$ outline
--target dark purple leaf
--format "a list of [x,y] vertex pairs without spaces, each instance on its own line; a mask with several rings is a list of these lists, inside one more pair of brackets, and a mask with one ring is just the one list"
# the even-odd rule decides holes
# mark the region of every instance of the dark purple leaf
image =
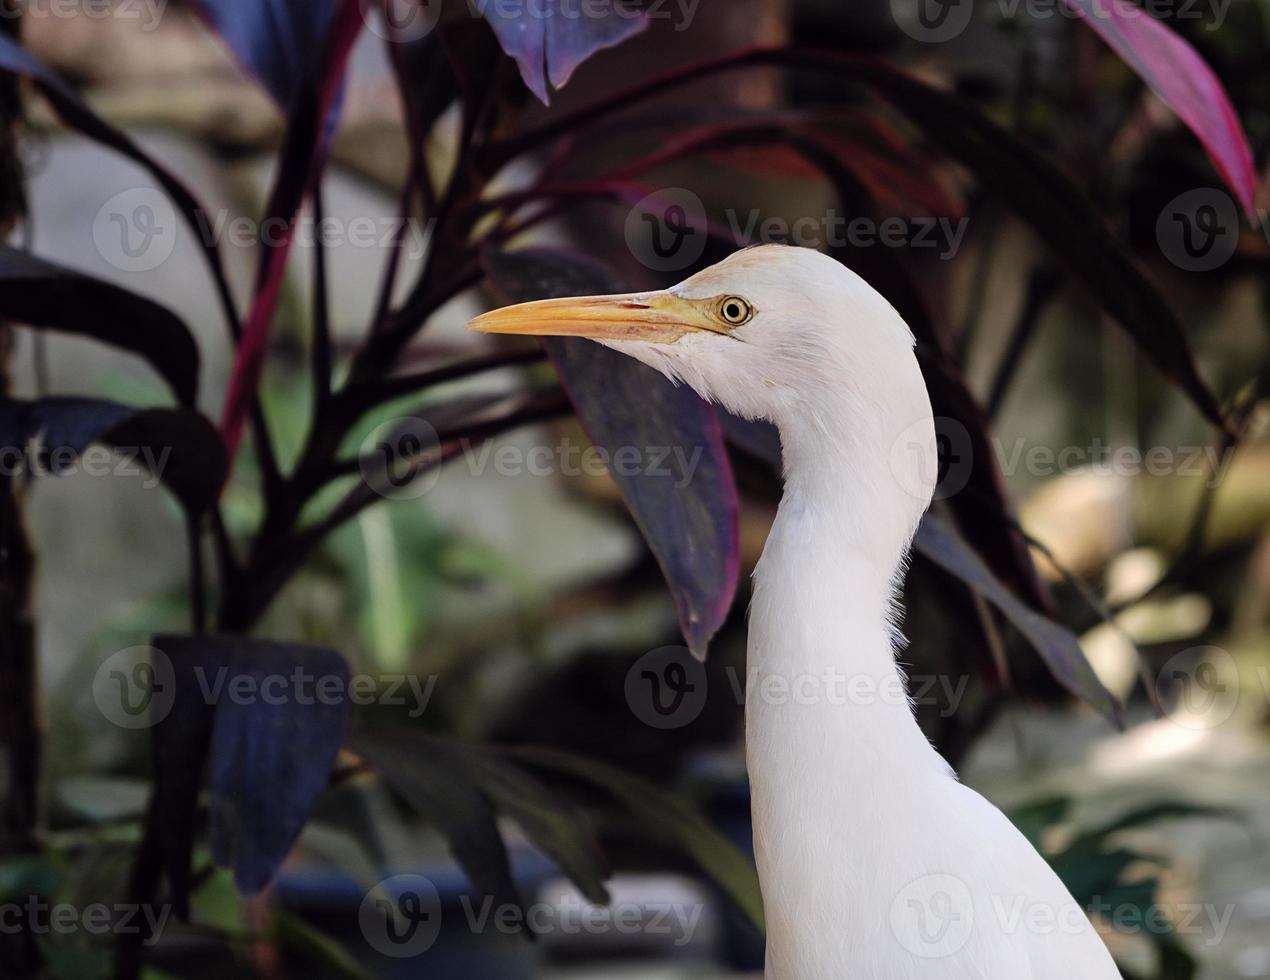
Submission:
[[648,17],[628,0],[603,0],[581,4],[559,0],[509,4],[492,1],[479,5],[504,51],[516,61],[526,85],[544,103],[549,103],[551,90],[563,87],[579,65],[600,50],[614,46],[647,29]]
[[4,34],[0,32],[0,72],[27,77],[50,103],[64,123],[82,134],[115,150],[145,168],[175,203],[194,232],[211,270],[225,314],[233,327],[237,327],[238,319],[217,247],[203,232],[207,213],[182,182],[132,141],[129,137],[102,120],[88,108],[73,89],[55,73]]
[[194,0],[194,9],[224,40],[240,64],[264,86],[281,107],[289,106],[322,48],[334,17],[337,0]]
[[166,380],[180,403],[190,405],[196,400],[200,356],[192,335],[180,318],[160,304],[115,285],[60,266],[0,243],[0,317],[35,327],[68,332],[95,339],[146,358]]
[[1064,0],[1147,84],[1158,97],[1171,108],[1203,144],[1217,170],[1236,195],[1247,214],[1255,219],[1257,180],[1251,149],[1238,117],[1219,79],[1192,45],[1137,4],[1124,0]]
[[54,475],[67,471],[90,444],[100,444],[127,455],[161,479],[188,511],[197,515],[212,505],[226,476],[226,457],[223,445],[213,425],[202,415],[190,409],[141,409],[106,401],[77,398],[48,398],[35,401],[0,400],[0,446],[19,448],[39,456],[26,462]]
[[327,649],[228,636],[163,636],[152,643],[167,659],[176,678],[175,697],[163,722],[155,728],[157,773],[160,799],[166,804],[160,823],[174,827],[163,850],[171,860],[168,871],[178,881],[188,867],[188,836],[183,829],[194,820],[190,773],[200,773],[210,758],[210,844],[215,862],[232,870],[239,889],[248,894],[262,890],[274,877],[324,789],[346,730],[350,706],[348,666],[340,655]]
[[268,202],[262,227],[285,227],[285,232],[263,246],[253,301],[244,325],[225,399],[221,428],[232,459],[253,404],[293,239],[295,222],[303,201],[322,172],[329,143],[331,112],[340,91],[350,51],[364,23],[358,0],[341,0],[318,61],[302,80],[289,113],[278,174]]
[[1120,706],[1112,694],[1106,690],[1089,664],[1074,634],[1060,624],[1028,607],[997,579],[963,539],[947,524],[928,514],[919,527],[915,543],[918,553],[967,585],[998,609],[1020,632],[1037,652],[1063,687],[1115,722],[1120,722]]
[[[738,500],[716,412],[687,387],[675,387],[658,372],[591,341],[549,338],[543,342],[592,442],[612,453],[635,450],[642,462],[638,469],[613,467],[613,479],[670,584],[685,640],[700,658],[731,608],[739,573]],[[610,270],[577,254],[545,249],[489,253],[485,260],[492,285],[507,302],[622,291]]]

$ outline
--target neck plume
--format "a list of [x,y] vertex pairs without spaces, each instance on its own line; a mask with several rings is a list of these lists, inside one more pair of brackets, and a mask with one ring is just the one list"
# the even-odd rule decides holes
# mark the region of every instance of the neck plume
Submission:
[[793,407],[776,420],[782,436],[786,488],[756,575],[750,626],[746,716],[756,855],[768,922],[768,978],[840,976],[841,963],[808,959],[824,953],[823,937],[843,928],[832,916],[847,907],[845,869],[864,867],[858,853],[883,847],[896,822],[912,818],[899,810],[906,785],[948,775],[948,767],[927,742],[912,713],[904,678],[894,658],[901,638],[895,625],[897,587],[914,530],[929,501],[934,476],[935,442],[924,386],[919,403],[925,407],[916,420],[886,410],[889,398],[913,405],[912,392],[841,392]]

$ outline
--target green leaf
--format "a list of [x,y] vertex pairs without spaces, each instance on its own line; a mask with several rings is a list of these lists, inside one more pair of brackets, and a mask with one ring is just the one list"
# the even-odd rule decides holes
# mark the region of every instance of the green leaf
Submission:
[[598,905],[608,905],[610,897],[604,883],[612,872],[579,813],[529,772],[475,746],[455,745],[468,764],[474,778],[499,810],[513,819],[529,839],[555,862],[589,902]]
[[434,824],[447,840],[454,856],[477,891],[494,899],[497,904],[524,910],[524,902],[511,874],[509,856],[497,826],[494,808],[460,760],[438,749],[434,741],[416,732],[396,731],[389,733],[359,732],[349,740],[349,747],[364,758],[418,814]]
[[1039,849],[1041,840],[1045,831],[1065,818],[1070,811],[1072,800],[1068,797],[1049,797],[1027,803],[1010,811],[1008,815],[1011,820],[1033,846]]
[[763,926],[762,900],[756,871],[749,859],[708,822],[696,808],[679,796],[609,765],[550,749],[514,749],[506,755],[540,768],[569,776],[591,784],[617,800],[649,831],[678,845],[722,888],[758,928]]
[[328,969],[322,975],[342,977],[348,980],[375,980],[375,976],[362,969],[349,952],[337,941],[281,907],[274,906],[274,928],[276,939],[281,946],[300,952]]

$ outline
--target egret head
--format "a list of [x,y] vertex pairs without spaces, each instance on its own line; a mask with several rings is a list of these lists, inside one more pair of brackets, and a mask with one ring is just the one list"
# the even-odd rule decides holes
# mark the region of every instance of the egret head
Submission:
[[[665,291],[531,302],[494,311],[472,320],[471,328],[480,332],[586,337],[633,357],[739,416],[773,421],[780,427],[788,470],[792,456],[850,456],[856,463],[879,462],[886,465],[924,509],[934,485],[935,451],[929,399],[913,352],[913,335],[892,306],[865,281],[837,261],[812,249],[766,244],[743,250]],[[913,459],[894,466],[897,443]]]

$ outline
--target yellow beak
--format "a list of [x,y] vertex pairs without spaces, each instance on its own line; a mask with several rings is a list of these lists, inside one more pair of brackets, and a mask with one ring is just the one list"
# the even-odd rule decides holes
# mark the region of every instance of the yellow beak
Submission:
[[522,335],[581,337],[597,340],[619,340],[671,343],[690,333],[708,332],[727,335],[727,328],[713,319],[699,301],[687,300],[667,292],[652,292],[616,295],[542,300],[515,305],[489,312],[470,320],[468,328],[477,332]]

